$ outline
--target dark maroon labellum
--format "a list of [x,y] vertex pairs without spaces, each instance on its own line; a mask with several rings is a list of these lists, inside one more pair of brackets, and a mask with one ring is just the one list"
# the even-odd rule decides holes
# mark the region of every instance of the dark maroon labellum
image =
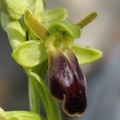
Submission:
[[87,105],[86,94],[86,87],[85,78],[79,66],[76,58],[74,54],[71,54],[72,52],[70,51],[70,56],[69,54],[65,54],[68,55],[68,59],[59,49],[55,48],[49,51],[49,85],[51,94],[56,98],[61,101],[63,101],[63,108],[66,113],[67,114],[71,116],[77,115],[80,116],[85,110]]
[[52,50],[53,51],[49,51],[49,82],[50,90],[53,96],[57,98],[58,100],[63,101],[64,97],[63,95],[66,93],[67,87],[71,86],[72,82],[73,84],[74,77],[72,69],[69,62],[66,57],[59,49],[55,48],[54,47],[54,51]]
[[[67,102],[66,101],[67,105],[65,106],[70,106],[67,104],[71,104],[71,107],[75,107],[76,108],[72,111],[71,109],[71,113],[73,112],[74,114],[76,110],[76,113],[78,116],[82,114],[85,110],[87,106],[87,98],[86,94],[87,90],[86,79],[83,73],[81,68],[80,67],[78,63],[78,61],[75,55],[72,51],[72,50],[68,48],[64,51],[70,63],[73,70],[75,76],[74,79],[74,84],[77,86],[74,88],[74,92],[77,92],[72,94],[73,95],[70,95],[71,102],[72,101],[71,103]],[[76,103],[76,106],[72,106],[72,104],[73,104]],[[73,98],[74,100],[74,101],[72,100]],[[68,108],[69,110],[69,107]]]

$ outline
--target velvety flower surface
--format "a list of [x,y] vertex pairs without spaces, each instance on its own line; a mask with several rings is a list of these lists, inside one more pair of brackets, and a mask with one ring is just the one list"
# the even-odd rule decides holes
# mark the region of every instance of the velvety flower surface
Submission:
[[[68,48],[63,52],[66,54],[69,61],[73,70],[74,74],[74,83],[75,87],[73,89],[74,93],[73,93],[69,96],[69,100],[70,99],[72,100],[68,102],[66,102],[67,104],[65,105],[69,107],[68,108],[71,110],[71,114],[73,113],[74,115],[74,113],[78,114],[78,116],[82,114],[85,110],[87,106],[87,102],[86,91],[87,90],[86,79],[83,73],[81,68],[80,67],[78,63],[78,61],[75,55],[72,51],[72,50]],[[73,108],[74,107],[73,111],[71,108]],[[71,103],[71,107],[70,105]],[[73,103],[73,107],[72,105]]]
[[71,67],[69,62],[66,57],[59,49],[55,48],[53,49],[55,50],[50,50],[49,53],[49,79],[50,90],[53,96],[57,98],[59,100],[63,101],[64,97],[64,93],[65,94],[68,87],[71,87],[69,86],[73,83],[74,77],[73,71]]
[[69,57],[66,57],[62,51],[54,47],[49,51],[49,85],[51,93],[54,97],[61,101],[63,101],[63,108],[66,113],[67,114],[71,116],[77,115],[80,116],[85,110],[87,105],[86,94],[86,84],[84,75],[78,64],[77,60],[75,56],[70,49]]

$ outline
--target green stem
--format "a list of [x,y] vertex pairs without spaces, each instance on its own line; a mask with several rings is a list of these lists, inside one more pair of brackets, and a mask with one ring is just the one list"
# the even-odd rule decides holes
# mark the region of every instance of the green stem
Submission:
[[24,68],[25,71],[28,77],[28,91],[29,101],[30,111],[40,114],[40,99],[39,94],[37,90],[30,77],[29,72],[30,71],[32,70],[30,69],[28,69]]
[[37,90],[31,79],[29,77],[28,85],[28,89],[29,101],[30,111],[40,114],[40,98]]

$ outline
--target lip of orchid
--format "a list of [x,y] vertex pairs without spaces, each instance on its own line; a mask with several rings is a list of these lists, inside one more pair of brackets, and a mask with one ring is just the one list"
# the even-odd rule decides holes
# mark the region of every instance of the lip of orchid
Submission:
[[[67,115],[72,116],[76,116],[74,115],[81,116],[84,112],[85,110],[87,105],[86,92],[86,88],[85,79],[84,75],[79,67],[78,63],[74,54],[73,55],[70,49],[70,52],[71,56],[69,54],[69,57],[66,57],[66,55],[60,50],[58,48],[52,47],[52,49],[49,49],[49,83],[50,91],[53,96],[54,97],[59,100],[63,102],[63,109]],[[72,65],[71,65],[71,62],[72,62],[76,64]],[[73,57],[70,62],[70,58],[71,57]]]
[[[71,49],[67,48],[64,52],[66,55],[70,63],[74,73],[75,78],[74,79],[75,85],[76,83],[76,89],[75,87],[76,91],[76,94],[72,96],[74,97],[74,101],[72,101],[72,97],[71,97],[72,95],[69,96],[71,100],[69,104],[65,104],[68,102],[64,103],[64,104],[69,107],[68,105],[72,103],[73,105],[75,101],[76,102],[76,106],[73,110],[73,112],[70,108],[71,112],[70,110],[71,114],[69,115],[74,116],[74,115],[81,116],[83,114],[87,106],[87,86],[86,79],[84,73],[83,73],[81,68],[78,63],[77,59],[75,55],[72,51]],[[72,108],[75,106],[71,105]]]
[[63,101],[64,97],[63,94],[67,93],[66,92],[66,88],[64,87],[69,87],[72,83],[74,78],[73,77],[73,72],[71,67],[70,64],[65,56],[59,49],[55,48],[54,47],[54,51],[52,48],[52,51],[49,51],[49,59],[48,57],[49,61],[49,84],[50,90],[53,96],[58,99],[58,100]]

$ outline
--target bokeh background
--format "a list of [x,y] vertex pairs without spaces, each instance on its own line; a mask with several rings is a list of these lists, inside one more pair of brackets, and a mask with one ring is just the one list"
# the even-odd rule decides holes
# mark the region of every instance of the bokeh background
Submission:
[[[69,117],[63,113],[63,120],[120,120],[120,0],[73,0],[46,0],[46,9],[51,9],[59,7],[63,7],[67,9],[69,13],[68,19],[76,23],[90,13],[94,11],[98,12],[98,17],[91,23],[82,30],[82,35],[80,39],[75,40],[75,42],[85,46],[89,46],[101,50],[103,53],[103,57],[99,60],[93,63],[83,66],[82,67],[87,79],[88,87],[88,106],[83,116],[79,117]],[[11,56],[12,50],[9,44],[7,36],[0,26],[0,106],[5,110],[29,110],[29,107],[27,91],[27,77],[21,67],[15,63]]]

